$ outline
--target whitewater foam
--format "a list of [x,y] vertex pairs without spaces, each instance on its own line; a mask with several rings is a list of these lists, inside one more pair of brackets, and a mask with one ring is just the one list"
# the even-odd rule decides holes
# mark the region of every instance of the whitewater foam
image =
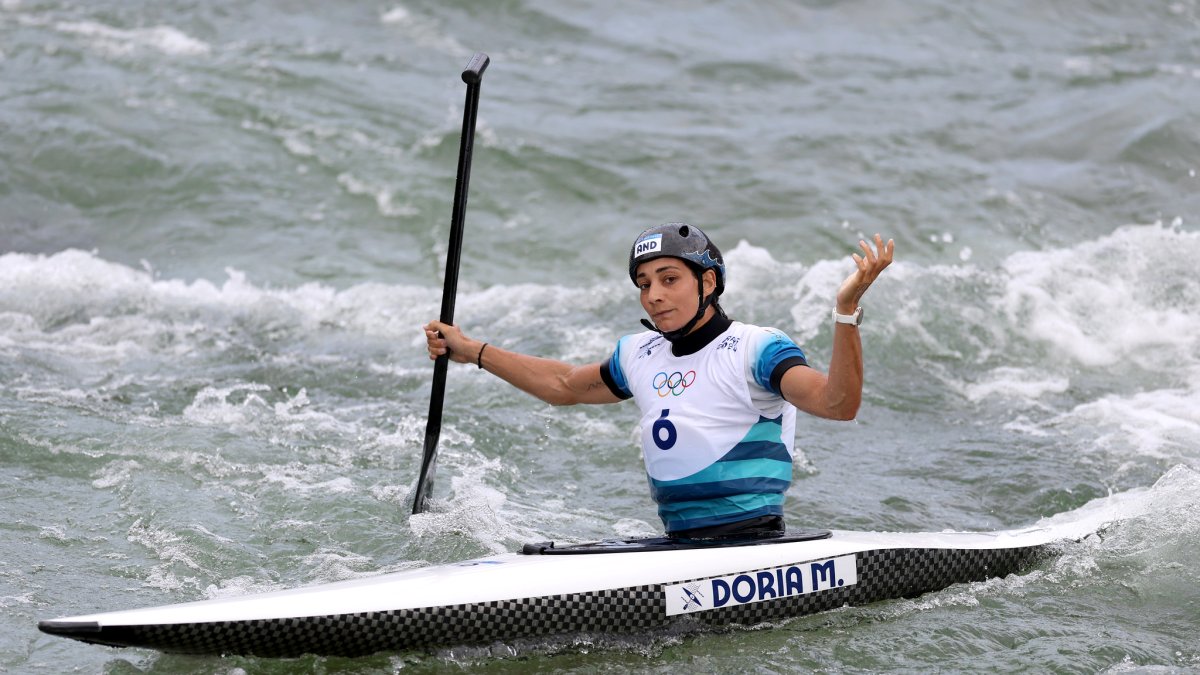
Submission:
[[999,367],[987,373],[986,379],[963,386],[963,394],[974,403],[992,396],[1007,397],[1027,401],[1034,401],[1048,393],[1063,393],[1069,389],[1069,378],[1061,375],[1048,375],[1038,369],[1009,367]]
[[1061,356],[1086,367],[1104,367],[1128,360],[1154,370],[1195,363],[1200,350],[1200,285],[1192,271],[1193,260],[1200,259],[1200,232],[1183,231],[1178,221],[1173,226],[1153,225],[1125,226],[1104,237],[1064,249],[1016,253],[1002,265],[1008,279],[1000,305],[1013,328],[1020,328],[1024,335],[1055,350]]
[[145,28],[129,29],[120,29],[102,23],[91,21],[57,22],[54,27],[61,32],[89,38],[94,46],[104,52],[113,55],[126,55],[140,49],[149,48],[171,56],[205,56],[212,52],[212,48],[209,44],[189,36],[174,27],[162,25]]

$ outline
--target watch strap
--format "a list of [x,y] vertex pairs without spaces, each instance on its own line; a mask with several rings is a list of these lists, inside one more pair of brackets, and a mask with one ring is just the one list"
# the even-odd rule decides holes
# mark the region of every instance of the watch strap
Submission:
[[860,305],[853,314],[839,314],[836,307],[832,311],[833,320],[837,323],[855,326],[861,325],[863,317],[863,309]]

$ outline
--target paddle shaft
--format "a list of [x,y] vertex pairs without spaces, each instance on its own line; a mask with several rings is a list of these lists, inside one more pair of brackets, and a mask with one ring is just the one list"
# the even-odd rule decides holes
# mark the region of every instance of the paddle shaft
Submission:
[[[473,56],[462,73],[462,79],[467,85],[456,183],[440,315],[440,322],[452,325],[453,319],[469,184],[471,163],[481,78],[491,59],[480,51]],[[421,468],[415,492],[412,513],[417,514],[425,510],[432,487],[436,465],[437,444],[439,440],[449,356],[443,355],[436,358]]]

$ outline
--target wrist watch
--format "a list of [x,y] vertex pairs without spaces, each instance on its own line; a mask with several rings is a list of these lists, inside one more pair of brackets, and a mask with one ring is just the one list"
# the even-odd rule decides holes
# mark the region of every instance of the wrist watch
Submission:
[[837,323],[855,326],[861,325],[863,317],[863,309],[860,305],[853,314],[839,314],[836,307],[832,311],[833,320]]

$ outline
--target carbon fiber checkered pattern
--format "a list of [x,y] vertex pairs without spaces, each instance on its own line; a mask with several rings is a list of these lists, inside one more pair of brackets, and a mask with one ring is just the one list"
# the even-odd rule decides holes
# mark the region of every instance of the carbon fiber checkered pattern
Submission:
[[[666,617],[663,585],[656,584],[603,591],[408,610],[286,619],[106,628],[98,633],[70,635],[78,639],[108,645],[147,647],[171,652],[273,656],[296,656],[307,653],[350,656],[439,645],[486,643],[524,637],[579,632],[637,632],[660,628],[681,617]],[[1044,546],[1010,549],[888,549],[857,553],[858,583],[852,586],[690,614],[687,619],[712,624],[749,624],[818,612],[846,605],[859,605],[885,599],[914,596],[954,584],[1002,576],[1023,568],[1043,554]]]

